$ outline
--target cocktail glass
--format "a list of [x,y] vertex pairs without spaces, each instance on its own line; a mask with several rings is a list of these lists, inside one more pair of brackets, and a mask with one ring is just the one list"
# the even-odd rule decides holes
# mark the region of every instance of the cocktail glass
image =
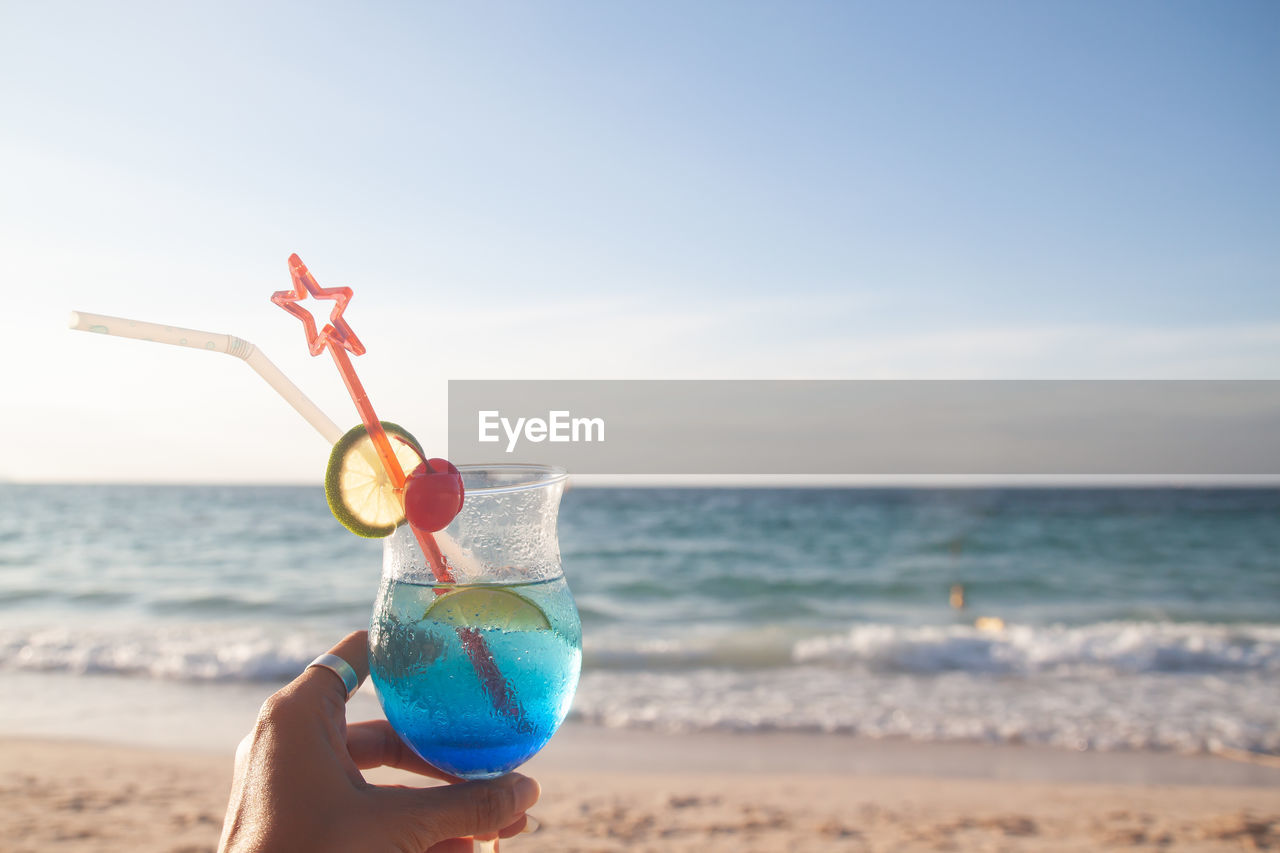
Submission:
[[557,534],[557,513],[567,474],[560,468],[528,465],[459,466],[465,488],[464,507],[438,539],[453,581],[438,581],[407,524],[385,539],[383,572],[370,630],[370,673],[386,717],[405,742],[422,758],[442,770],[465,779],[493,778],[518,767],[543,747],[566,717],[578,682],[581,660],[581,624],[562,570]]

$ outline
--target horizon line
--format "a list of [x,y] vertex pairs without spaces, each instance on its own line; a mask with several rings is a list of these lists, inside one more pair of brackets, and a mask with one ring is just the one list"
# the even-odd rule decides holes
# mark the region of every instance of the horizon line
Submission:
[[[648,475],[570,475],[568,489],[623,488],[799,489],[806,488],[857,489],[1054,489],[1081,488],[1152,489],[1203,488],[1280,488],[1280,474],[1244,475]],[[86,487],[281,488],[324,488],[323,483],[286,480],[25,480],[0,477],[0,486]]]

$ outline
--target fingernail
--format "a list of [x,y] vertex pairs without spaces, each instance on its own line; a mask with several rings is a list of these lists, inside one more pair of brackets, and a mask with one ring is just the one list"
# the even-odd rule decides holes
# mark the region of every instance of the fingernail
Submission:
[[517,811],[525,811],[538,800],[540,793],[540,787],[534,779],[520,775],[514,786],[513,791]]
[[538,820],[531,815],[525,814],[526,824],[519,834],[527,834],[535,832],[540,828],[540,824]]

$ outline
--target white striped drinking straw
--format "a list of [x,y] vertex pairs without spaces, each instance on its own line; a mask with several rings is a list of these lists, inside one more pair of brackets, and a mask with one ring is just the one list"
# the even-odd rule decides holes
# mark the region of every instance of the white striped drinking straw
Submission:
[[[70,329],[185,347],[207,352],[224,353],[243,360],[332,445],[342,437],[345,431],[326,415],[252,343],[236,336],[73,310],[70,316]],[[443,529],[435,534],[437,545],[446,553],[450,566],[464,574],[478,574],[479,569],[472,555],[460,547]],[[361,443],[357,445],[370,467],[377,471],[381,465],[371,444]]]
[[77,311],[72,311],[69,325],[71,329],[186,347],[199,350],[228,354],[243,360],[256,372],[310,424],[331,444],[335,443],[345,432],[326,415],[253,344],[236,336]]

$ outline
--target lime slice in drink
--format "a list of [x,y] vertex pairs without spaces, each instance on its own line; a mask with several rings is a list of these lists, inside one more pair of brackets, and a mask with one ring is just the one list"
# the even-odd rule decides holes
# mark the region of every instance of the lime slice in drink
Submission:
[[524,597],[507,589],[473,587],[452,591],[437,598],[423,615],[423,621],[432,621],[457,628],[494,629],[510,632],[521,631],[550,630],[551,626],[547,617],[539,607]]
[[[357,535],[368,538],[380,538],[390,535],[405,519],[403,503],[381,463],[365,426],[361,424],[348,431],[332,448],[325,475],[325,492],[332,514],[346,527]],[[409,472],[420,464],[425,455],[416,439],[399,425],[383,421],[382,425],[388,436],[392,448],[404,471]]]

